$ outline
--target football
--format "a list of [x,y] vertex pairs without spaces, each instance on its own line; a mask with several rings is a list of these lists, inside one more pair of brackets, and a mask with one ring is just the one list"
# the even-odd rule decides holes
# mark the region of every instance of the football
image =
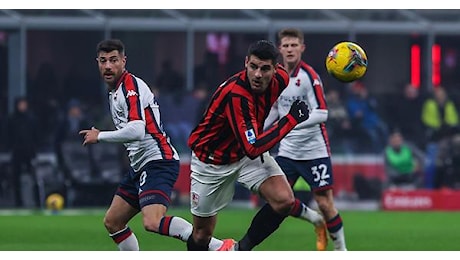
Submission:
[[61,194],[57,193],[51,193],[46,199],[46,208],[55,212],[62,210],[64,207],[64,198]]
[[326,59],[326,68],[329,74],[338,80],[342,82],[347,83],[354,81],[363,77],[367,70],[367,65],[368,63],[367,56],[364,50],[356,43],[348,41],[337,43],[329,52]]

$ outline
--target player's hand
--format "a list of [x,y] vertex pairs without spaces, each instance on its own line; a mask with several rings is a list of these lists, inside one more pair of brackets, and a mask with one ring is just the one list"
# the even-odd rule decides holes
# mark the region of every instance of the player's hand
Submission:
[[88,144],[94,144],[98,142],[98,137],[100,130],[99,130],[94,127],[93,127],[89,130],[82,130],[78,133],[81,135],[85,135],[84,136],[83,146],[86,146]]
[[300,123],[308,119],[309,117],[309,111],[308,107],[305,103],[304,101],[297,100],[293,102],[290,109],[289,114],[293,116],[297,122],[298,123]]

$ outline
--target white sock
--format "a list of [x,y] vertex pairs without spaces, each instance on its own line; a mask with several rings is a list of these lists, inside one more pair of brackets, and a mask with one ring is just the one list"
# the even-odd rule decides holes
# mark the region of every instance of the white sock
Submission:
[[299,217],[300,218],[306,220],[311,223],[316,224],[318,224],[322,222],[323,220],[323,218],[321,214],[320,214],[316,211],[311,209],[304,204],[302,204],[302,211]]
[[344,229],[343,227],[338,230],[338,231],[334,233],[330,233],[330,237],[331,237],[334,244],[334,251],[347,251],[345,240]]
[[[131,234],[125,239],[119,243],[117,245],[120,251],[139,251],[139,246],[137,238],[133,232],[131,232]],[[109,235],[112,237],[118,234],[127,230],[128,228],[127,226],[126,228],[115,233]]]
[[[186,220],[176,216],[173,216],[171,222],[169,229],[169,236],[177,238],[185,242],[187,242],[187,241],[189,237],[192,233],[193,226],[187,221]],[[222,241],[213,237],[212,237],[210,242],[209,245],[209,251],[215,251],[221,247],[223,243]]]
[[189,222],[182,218],[175,216],[171,218],[171,221],[169,229],[169,236],[172,237],[179,239],[185,242],[187,241],[192,232],[193,226]]

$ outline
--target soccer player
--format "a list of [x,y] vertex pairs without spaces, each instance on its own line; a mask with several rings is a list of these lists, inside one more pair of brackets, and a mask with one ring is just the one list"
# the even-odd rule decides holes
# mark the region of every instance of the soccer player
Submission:
[[217,219],[217,214],[232,200],[234,193],[234,182],[237,181],[250,190],[260,194],[268,203],[255,215],[248,233],[248,238],[240,248],[232,239],[225,240],[221,250],[248,250],[259,243],[276,229],[283,219],[293,212],[297,214],[306,214],[306,206],[295,198],[285,175],[268,151],[299,123],[308,119],[309,113],[307,106],[303,101],[293,101],[288,113],[269,129],[263,130],[264,122],[272,106],[289,82],[289,77],[284,68],[277,64],[279,52],[276,46],[264,39],[250,45],[245,61],[245,69],[228,79],[217,88],[204,115],[189,137],[188,144],[192,151],[191,164],[191,208],[194,229],[187,243],[187,249],[191,251],[208,250],[208,244],[213,234]]
[[[97,46],[97,62],[101,76],[107,85],[109,103],[112,117],[116,130],[112,131],[101,131],[95,128],[80,131],[79,133],[84,136],[83,146],[102,142],[123,143],[127,150],[130,163],[130,169],[121,182],[105,215],[104,224],[111,237],[120,250],[139,250],[138,239],[128,226],[128,222],[141,211],[143,218],[143,223],[145,230],[185,241],[189,238],[193,228],[190,223],[179,217],[166,215],[170,200],[171,191],[179,173],[179,157],[162,127],[159,106],[148,86],[144,81],[126,70],[126,60],[124,43],[117,39],[108,39],[100,42]],[[212,238],[209,245],[209,250],[217,250],[223,245],[222,241]]]
[[269,127],[279,119],[289,113],[290,106],[299,98],[307,104],[310,109],[309,119],[298,125],[283,138],[280,143],[276,159],[292,186],[299,177],[304,178],[311,187],[314,198],[326,221],[327,229],[334,244],[334,250],[346,250],[345,238],[342,218],[334,205],[333,196],[333,176],[329,143],[325,125],[328,115],[327,105],[325,99],[322,82],[319,76],[313,68],[300,59],[305,49],[304,36],[300,30],[288,28],[277,33],[280,42],[279,49],[283,58],[284,65],[290,76],[290,82],[288,86],[281,94],[271,111],[265,123],[265,127]]

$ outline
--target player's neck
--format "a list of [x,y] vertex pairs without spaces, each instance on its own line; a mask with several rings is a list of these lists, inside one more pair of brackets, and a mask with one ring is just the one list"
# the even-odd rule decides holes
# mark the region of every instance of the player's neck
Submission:
[[289,75],[291,74],[293,70],[295,70],[298,66],[300,62],[300,59],[298,62],[294,63],[284,63],[284,66],[287,71]]

